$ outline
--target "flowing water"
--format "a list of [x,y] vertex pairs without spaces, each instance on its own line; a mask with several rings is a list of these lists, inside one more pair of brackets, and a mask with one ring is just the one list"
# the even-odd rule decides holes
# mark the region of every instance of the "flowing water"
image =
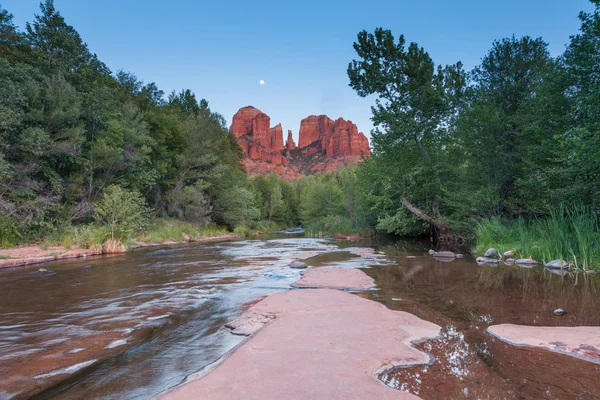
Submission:
[[[356,294],[380,302],[393,309],[404,310],[441,325],[444,333],[441,338],[419,344],[419,348],[432,354],[436,361],[429,366],[391,371],[380,378],[389,386],[431,398],[594,398],[597,383],[589,382],[589,376],[600,378],[600,370],[593,364],[565,356],[512,348],[490,338],[485,332],[488,325],[506,322],[536,325],[600,325],[600,278],[569,275],[559,276],[539,268],[523,269],[513,266],[479,266],[469,259],[445,263],[424,255],[427,248],[419,244],[381,247],[385,255],[371,249],[374,243],[354,244],[330,240],[287,237],[174,246],[133,251],[124,255],[55,262],[44,266],[50,272],[38,272],[39,266],[0,271],[0,398],[119,399],[149,398],[179,383],[238,345],[244,339],[230,334],[223,324],[238,316],[252,303],[276,291],[288,290],[301,272],[287,267],[292,259],[304,259],[312,267],[329,266],[361,268],[376,280],[377,289]],[[549,375],[539,368],[540,363],[574,372],[548,380]],[[559,307],[568,311],[565,316],[555,317],[551,311]]]

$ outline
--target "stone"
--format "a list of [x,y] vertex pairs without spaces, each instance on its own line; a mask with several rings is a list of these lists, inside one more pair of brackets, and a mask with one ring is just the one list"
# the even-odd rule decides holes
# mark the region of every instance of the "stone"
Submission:
[[433,253],[433,257],[444,258],[456,258],[456,257],[455,253],[448,251],[442,251],[440,252],[435,252]]
[[235,334],[252,335],[233,351],[216,363],[199,372],[185,383],[158,397],[163,400],[196,399],[255,399],[268,400],[291,399],[346,399],[415,400],[420,398],[412,394],[387,387],[377,378],[384,372],[393,368],[426,366],[433,362],[433,357],[411,346],[439,335],[441,330],[439,326],[402,311],[393,311],[377,303],[349,293],[325,289],[280,291],[254,305],[239,318],[229,324]]
[[308,268],[308,265],[302,261],[296,260],[289,264],[289,267],[297,269],[303,269]]
[[311,268],[305,271],[301,278],[291,286],[299,288],[315,288],[338,289],[348,290],[351,289],[368,289],[374,286],[373,279],[358,269],[339,268],[327,267],[321,267],[317,268]]
[[457,258],[460,259],[464,258],[464,255],[459,253],[455,254],[456,259]]
[[513,264],[517,261],[513,258],[508,258],[504,261],[505,263],[506,264]]
[[538,262],[537,261],[530,258],[528,259],[518,259],[514,262],[517,264],[524,265],[529,265],[533,266],[538,264]]
[[555,310],[554,309],[553,314],[557,316],[561,316],[567,313],[563,310],[564,309],[559,308]]
[[435,250],[430,249],[428,252],[429,255],[431,255],[435,254]]
[[476,262],[480,264],[498,264],[499,262],[499,260],[493,258],[481,257],[477,257]]
[[38,271],[38,272],[43,273],[49,272],[48,271],[48,270],[44,268],[40,268]]
[[561,327],[553,326],[530,326],[507,324],[489,326],[487,331],[498,339],[515,346],[526,346],[539,348],[588,361],[596,364],[600,364],[600,327],[594,326]]
[[484,255],[484,257],[489,258],[493,258],[495,259],[500,258],[500,257],[496,249],[494,248],[489,248]]
[[503,254],[504,258],[510,258],[515,256],[515,252],[511,250],[507,251]]
[[554,260],[545,264],[545,267],[549,269],[569,269],[569,264],[563,260]]

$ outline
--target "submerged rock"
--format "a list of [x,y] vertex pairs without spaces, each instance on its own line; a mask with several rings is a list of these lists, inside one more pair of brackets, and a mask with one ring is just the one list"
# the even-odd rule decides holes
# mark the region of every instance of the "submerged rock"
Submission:
[[302,261],[296,260],[289,264],[289,267],[297,269],[304,269],[308,268],[308,265]]
[[528,259],[518,259],[514,262],[517,264],[522,265],[529,265],[534,266],[532,265],[537,265],[538,263],[537,261],[530,258]]
[[510,258],[515,256],[515,252],[511,250],[507,251],[502,255],[506,258]]
[[567,311],[562,310],[564,309],[559,308],[555,310],[554,309],[553,314],[557,316],[561,316],[567,313],[565,312]]
[[493,258],[481,257],[477,257],[476,262],[480,264],[498,264],[499,262],[499,260]]
[[491,258],[496,259],[500,258],[499,254],[495,248],[489,248],[484,255],[485,258]]
[[550,262],[546,264],[545,263],[545,267],[549,269],[569,269],[569,264],[563,260],[554,260]]
[[439,252],[435,252],[431,255],[434,257],[443,258],[455,258],[456,256],[456,254],[452,252],[448,251],[443,251]]

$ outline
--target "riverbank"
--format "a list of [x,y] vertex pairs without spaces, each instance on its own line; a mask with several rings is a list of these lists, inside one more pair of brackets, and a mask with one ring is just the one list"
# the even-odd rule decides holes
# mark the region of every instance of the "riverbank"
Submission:
[[[91,248],[75,248],[64,246],[53,246],[43,248],[39,246],[24,246],[8,249],[0,249],[0,268],[11,268],[45,263],[55,261],[76,258],[83,258],[91,256],[99,256],[104,255],[103,251],[101,247]],[[129,247],[125,248],[125,252],[137,249],[194,242],[199,242],[223,240],[235,239],[241,236],[231,233],[226,234],[194,238],[190,238],[181,241],[167,240],[159,242],[153,242],[133,241]]]

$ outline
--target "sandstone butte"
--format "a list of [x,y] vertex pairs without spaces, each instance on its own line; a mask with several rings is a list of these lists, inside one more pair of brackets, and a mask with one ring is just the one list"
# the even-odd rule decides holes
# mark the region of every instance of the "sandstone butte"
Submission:
[[267,174],[274,172],[286,179],[292,179],[321,172],[332,171],[344,166],[358,163],[370,155],[369,141],[363,133],[359,131],[356,125],[341,118],[334,120],[325,115],[311,116],[302,120],[300,125],[298,146],[294,141],[291,130],[288,130],[287,140],[284,145],[282,124],[271,127],[271,121],[269,116],[252,106],[247,106],[240,109],[233,117],[230,130],[247,156],[245,162],[246,168],[251,175]]

